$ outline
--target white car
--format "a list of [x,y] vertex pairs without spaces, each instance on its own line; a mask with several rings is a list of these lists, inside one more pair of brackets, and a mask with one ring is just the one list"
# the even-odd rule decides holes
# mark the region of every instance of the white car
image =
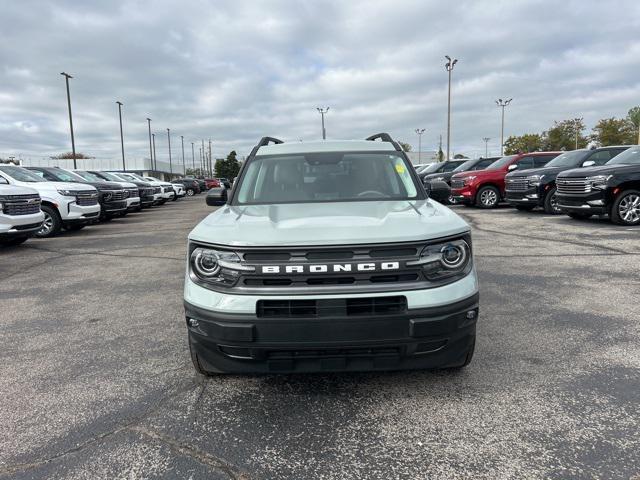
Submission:
[[174,198],[176,194],[172,184],[158,179],[154,177],[142,177],[143,179],[152,183],[152,184],[161,186],[163,190],[163,197],[165,202]]
[[[93,173],[103,178],[108,179],[113,179],[113,181],[118,181],[122,183],[130,183],[127,179],[126,175],[121,172],[113,172],[97,171],[93,171]],[[159,185],[155,185],[151,182],[146,181],[140,177],[134,176],[139,180],[151,185],[154,189],[153,194],[153,201],[152,205],[157,205],[165,202],[160,202],[163,200],[162,189]]]
[[44,219],[42,227],[35,235],[39,237],[49,237],[59,233],[62,228],[69,230],[78,230],[99,217],[101,209],[98,199],[98,191],[93,186],[67,182],[55,182],[47,181],[34,173],[21,167],[12,165],[0,165],[0,177],[4,178],[9,184],[24,187],[30,187],[38,191],[41,198],[41,209],[44,214]]
[[174,201],[185,196],[186,194],[184,187],[184,185],[180,183],[172,183],[175,193]]
[[44,215],[40,208],[40,196],[35,189],[20,186],[10,185],[4,177],[0,177],[0,244],[5,245],[17,245],[22,243],[41,229],[44,219]]

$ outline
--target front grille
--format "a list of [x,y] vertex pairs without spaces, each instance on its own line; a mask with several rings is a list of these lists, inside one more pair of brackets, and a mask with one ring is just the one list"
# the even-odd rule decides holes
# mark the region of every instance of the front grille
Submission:
[[529,189],[529,185],[527,177],[517,177],[513,178],[506,179],[506,190],[511,191],[525,191]]
[[592,192],[590,182],[588,182],[586,177],[572,177],[570,178],[557,178],[556,180],[557,192],[561,194],[583,194]]
[[165,193],[173,192],[174,191],[173,187],[169,186],[165,186],[164,189]]
[[[105,201],[109,201],[107,202],[115,201],[119,201],[124,200],[129,197],[130,193],[128,190],[104,190],[100,193],[102,193],[105,195],[109,194],[112,196]],[[136,192],[135,196],[137,196],[137,190],[136,188]]]
[[464,180],[460,179],[453,179],[451,182],[451,188],[454,189],[459,189],[464,187]]
[[2,196],[3,200],[2,201],[12,202],[13,201],[21,200],[40,199],[40,198],[39,194],[20,194],[18,195],[14,195]]
[[139,197],[139,192],[138,188],[129,188],[125,190],[127,191],[130,198],[135,197]]
[[3,212],[8,215],[14,216],[34,214],[40,212],[40,201],[39,199],[34,203],[27,203],[26,204],[27,200],[17,201],[14,203],[5,202]]
[[261,318],[306,318],[383,315],[392,315],[406,312],[407,308],[406,296],[395,296],[393,297],[381,297],[311,300],[258,300],[256,307],[257,316]]
[[81,191],[74,192],[76,193],[76,204],[80,206],[93,206],[98,204],[98,195],[96,191],[86,190]]
[[162,191],[161,187],[154,187],[154,194],[157,194],[162,192]]

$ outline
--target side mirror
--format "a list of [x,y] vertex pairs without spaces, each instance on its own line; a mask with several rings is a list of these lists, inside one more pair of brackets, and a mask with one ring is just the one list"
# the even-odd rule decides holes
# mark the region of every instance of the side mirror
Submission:
[[513,171],[517,169],[518,167],[518,165],[516,164],[512,164],[508,166],[507,170],[509,171]]
[[227,189],[222,187],[217,187],[216,188],[212,188],[207,192],[206,201],[207,206],[222,206],[226,204],[227,200]]
[[596,162],[592,160],[588,160],[584,162],[583,161],[582,167],[590,167],[596,165]]
[[449,198],[451,194],[451,189],[447,183],[443,181],[439,180],[435,180],[430,182],[425,182],[425,187],[428,197],[442,203],[446,202]]

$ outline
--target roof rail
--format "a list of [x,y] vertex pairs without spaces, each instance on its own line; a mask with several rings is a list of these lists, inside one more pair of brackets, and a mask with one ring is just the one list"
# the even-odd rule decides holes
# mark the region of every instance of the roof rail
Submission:
[[251,157],[255,156],[255,155],[260,147],[269,145],[269,143],[280,144],[285,143],[281,140],[273,137],[271,137],[266,136],[261,138],[257,145],[253,148],[249,156]]
[[388,133],[382,132],[381,133],[375,134],[371,136],[366,138],[365,140],[370,141],[375,141],[379,139],[384,142],[389,142],[394,146],[395,150],[400,151],[402,151],[402,149],[398,143],[393,140],[391,136]]

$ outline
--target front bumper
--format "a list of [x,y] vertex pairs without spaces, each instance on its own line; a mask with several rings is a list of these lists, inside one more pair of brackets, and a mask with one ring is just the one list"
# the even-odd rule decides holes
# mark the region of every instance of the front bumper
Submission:
[[607,195],[606,191],[599,190],[584,194],[573,194],[571,195],[556,193],[557,204],[560,209],[567,212],[584,213],[598,215],[609,214],[610,200]]
[[[335,309],[330,314],[311,318],[302,316],[291,318],[259,316],[257,306],[260,297],[248,295],[233,295],[219,294],[195,285],[187,278],[185,282],[185,312],[191,347],[203,368],[211,372],[277,372],[350,371],[409,369],[455,366],[462,364],[475,337],[479,298],[475,270],[455,283],[431,289],[380,294],[291,296],[282,299],[313,299],[319,302],[329,300]],[[348,299],[406,297],[406,310],[384,314],[349,315],[341,306]]]
[[141,204],[141,198],[138,196],[134,196],[136,197],[131,197],[127,198],[126,203],[126,210],[128,211],[132,211],[137,209]]
[[96,205],[85,206],[79,205],[74,201],[73,201],[59,207],[63,223],[72,224],[78,224],[87,223],[99,217],[101,210],[101,206],[98,202]]
[[451,195],[454,200],[458,203],[462,203],[470,205],[475,203],[476,188],[471,189],[468,185],[461,188],[451,189]]
[[505,198],[507,203],[516,206],[524,205],[543,206],[544,196],[537,187],[532,187],[524,191],[518,190],[519,191],[506,190]]
[[32,235],[42,227],[42,223],[44,219],[44,214],[40,211],[36,213],[24,215],[7,215],[0,212],[0,238],[21,237],[27,235]]
[[102,203],[102,213],[111,215],[119,213],[127,210],[129,202],[128,200],[119,201],[107,202]]

